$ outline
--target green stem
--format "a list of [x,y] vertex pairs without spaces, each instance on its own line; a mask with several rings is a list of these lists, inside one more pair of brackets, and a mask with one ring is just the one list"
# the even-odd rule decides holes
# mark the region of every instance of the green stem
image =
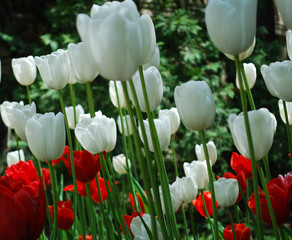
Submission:
[[243,64],[240,60],[240,71],[243,77],[244,84],[246,89],[246,91],[249,101],[250,105],[252,110],[256,110],[255,104],[251,92],[248,82],[245,72],[243,65]]
[[193,208],[192,203],[189,203],[190,216],[192,231],[194,238],[195,239],[197,239],[197,234],[195,225],[194,221],[193,217],[194,219],[193,212]]
[[30,103],[30,106],[32,102],[31,99],[29,86],[26,86],[27,96],[29,105]]
[[91,85],[91,82],[87,82],[86,85],[86,90],[88,101],[89,106],[89,110],[91,118],[95,117],[95,113],[94,106],[93,97]]
[[70,94],[71,102],[73,107],[74,117],[74,123],[76,127],[77,124],[77,119],[76,108],[76,104],[75,95],[74,86],[73,84],[69,84]]
[[175,152],[174,145],[174,141],[173,139],[174,135],[172,135],[171,138],[171,147],[172,151],[173,161],[175,172],[175,176],[178,176],[178,170],[177,165]]
[[214,229],[215,239],[219,239],[218,228],[217,212],[216,207],[215,193],[214,188],[213,177],[213,173],[211,167],[211,163],[210,165],[208,150],[206,142],[204,130],[200,130],[199,132],[200,136],[203,146],[205,156],[207,167],[209,178],[210,187],[212,203],[213,214],[214,224]]
[[55,170],[52,165],[52,161],[48,161],[49,168],[51,179],[51,184],[53,200],[54,210],[54,225],[53,236],[53,240],[57,239],[58,227],[58,216],[57,199],[57,192],[56,190],[57,188],[55,180]]
[[[152,196],[148,176],[150,179],[151,184],[153,187],[153,193],[155,202],[154,206],[153,198],[149,197],[149,208],[151,217],[152,229],[152,233],[155,239],[157,239],[157,231],[156,224],[154,224],[156,214],[155,207],[156,206],[157,213],[163,235],[163,239],[168,239],[168,236],[163,214],[160,202],[160,198],[155,178],[153,172],[149,170],[149,174],[147,173],[147,169],[153,169],[151,165],[152,165],[149,151],[148,143],[147,145],[144,141],[144,147],[146,158],[146,165],[143,158],[141,149],[142,149],[141,143],[133,115],[128,92],[125,82],[122,82],[123,91],[124,91],[127,108],[130,117],[133,130],[133,134],[136,152],[137,152],[138,160],[141,169],[142,177],[146,192],[148,196]],[[136,108],[137,115],[140,125],[144,127],[142,113]],[[133,96],[135,102],[137,101],[136,96],[134,91]],[[144,139],[145,132],[145,128],[142,132]],[[143,140],[147,141],[147,137]],[[142,122],[143,125],[141,125],[141,118]]]
[[262,164],[260,162],[256,165],[258,166],[258,170],[261,182],[264,190],[265,196],[267,203],[269,212],[272,222],[274,233],[275,236],[277,240],[279,240],[279,234],[276,219],[274,213],[273,207],[272,206],[269,194],[265,180],[263,171],[262,166]]
[[[74,231],[73,233],[75,237],[77,230],[76,218],[77,220],[77,205],[79,205],[79,201],[77,184],[75,168],[73,151],[73,147],[70,129],[69,127],[67,115],[65,109],[65,105],[63,99],[61,90],[58,90],[58,92],[61,108],[64,116],[66,131],[68,144],[69,146],[70,159],[71,169],[74,187],[75,190],[73,194],[73,202],[74,222],[75,222],[73,230]],[[86,229],[83,229],[83,235],[85,230]]]
[[[256,212],[257,221],[256,222],[257,234],[258,232],[259,239],[263,240],[263,233],[261,216],[260,199],[259,200],[258,183],[256,167],[255,157],[253,144],[251,132],[247,109],[246,98],[243,88],[243,82],[241,76],[241,74],[238,74],[239,75],[240,95],[245,125],[249,148],[251,159],[252,170],[253,182],[254,194],[255,198]],[[240,61],[237,54],[236,54],[235,59],[236,69],[238,73],[240,73]]]
[[233,222],[233,219],[230,207],[227,208],[229,216],[232,229],[233,236],[234,240],[236,240],[236,236]]
[[[162,193],[165,200],[167,199],[171,199],[171,198],[168,179],[164,163],[163,155],[162,152],[158,136],[154,122],[153,116],[151,110],[150,112],[150,108],[149,101],[146,86],[142,66],[139,67],[139,72],[141,83],[147,114],[149,125],[152,142],[153,144],[155,157],[161,182]],[[169,229],[170,235],[174,234],[177,239],[181,239],[179,234],[174,211],[171,201],[164,201],[166,212],[166,217],[171,224],[173,226]]]
[[93,240],[97,240],[96,227],[95,217],[94,212],[95,211],[94,209],[92,200],[90,190],[88,182],[87,184],[85,184],[86,191],[87,197],[86,196],[87,205],[89,220],[91,228],[92,236],[93,236]]
[[183,203],[181,205],[182,216],[183,218],[184,228],[186,236],[186,238],[184,239],[188,240],[189,239],[188,228],[187,222],[186,218],[185,211]]
[[268,183],[271,179],[271,175],[268,161],[268,156],[265,156],[263,159],[264,166],[267,178]]
[[14,131],[16,143],[17,150],[18,152],[18,157],[20,161],[21,159],[20,152],[19,141],[18,136],[15,130],[16,129],[13,129]]

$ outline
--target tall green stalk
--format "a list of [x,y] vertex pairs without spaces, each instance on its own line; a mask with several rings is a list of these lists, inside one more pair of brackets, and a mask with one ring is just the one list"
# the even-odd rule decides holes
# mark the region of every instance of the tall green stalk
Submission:
[[283,101],[284,115],[285,113],[286,128],[288,140],[289,153],[291,154],[290,156],[291,170],[292,168],[292,147],[291,132],[291,128],[289,124],[289,121],[287,108],[286,101]]
[[[161,183],[162,192],[164,200],[169,199],[171,199],[171,195],[170,192],[168,179],[164,163],[163,155],[162,152],[158,136],[154,122],[153,116],[151,111],[150,110],[149,100],[148,97],[146,87],[142,66],[139,67],[139,72],[143,94],[145,104],[146,108],[149,125],[151,137],[154,149],[154,151],[156,162],[158,168],[159,176]],[[180,239],[180,235],[179,234],[174,211],[171,201],[164,201],[166,213],[167,218],[170,222],[172,226],[169,230],[171,234],[173,233],[176,239]]]
[[[204,129],[199,131],[200,136],[203,146],[205,156],[207,167],[209,179],[210,189],[211,193],[212,207],[213,211],[213,215],[214,223],[213,221],[214,232],[214,236],[216,240],[219,239],[218,228],[217,212],[216,205],[215,193],[214,188],[213,177],[213,173],[211,167],[207,145],[205,137]],[[202,199],[203,197],[203,192],[202,194]]]
[[258,183],[256,166],[254,150],[251,132],[247,109],[246,96],[243,89],[243,82],[242,77],[240,73],[240,61],[238,55],[235,56],[235,63],[239,78],[240,92],[241,103],[242,107],[245,125],[247,136],[249,148],[251,159],[252,171],[253,181],[253,185],[255,197],[256,209],[256,215],[257,219],[256,223],[256,227],[259,238],[259,239],[263,240],[263,233],[261,216],[260,199],[259,200]]
[[26,86],[27,96],[29,105],[30,103],[30,106],[32,102],[31,99],[29,86]]

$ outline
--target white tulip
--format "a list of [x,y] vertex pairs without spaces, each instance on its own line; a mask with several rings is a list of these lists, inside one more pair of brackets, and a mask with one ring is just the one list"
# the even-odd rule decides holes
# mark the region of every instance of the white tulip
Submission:
[[288,55],[290,60],[292,60],[292,31],[290,30],[288,30],[286,34],[286,43]]
[[115,83],[117,88],[118,93],[119,101],[121,109],[126,107],[126,102],[124,93],[122,85],[123,84],[119,81],[115,81],[111,80],[109,83],[109,90],[110,98],[114,106],[117,108],[119,107],[117,97],[115,86]]
[[[283,100],[280,99],[278,102],[279,112],[280,112],[280,116],[283,122],[286,123],[285,113],[284,111]],[[286,104],[288,119],[289,125],[292,125],[292,102],[286,102]]]
[[[9,167],[14,164],[16,164],[20,161],[25,161],[25,157],[23,149],[18,150],[9,152],[7,154],[7,163],[8,167]],[[19,157],[20,155],[20,159]]]
[[[248,49],[240,53],[239,54],[238,56],[240,61],[242,61],[249,57],[253,52],[255,47],[256,42],[256,38],[254,36],[254,40],[251,45]],[[235,61],[234,55],[232,55],[224,53],[229,59]]]
[[129,136],[133,134],[133,127],[134,127],[136,126],[132,126],[131,119],[129,115],[125,115],[127,116],[123,116],[123,128],[122,127],[121,119],[119,115],[117,121],[119,131],[122,135],[123,133],[123,129],[124,127],[125,134],[124,132],[125,136]]
[[142,65],[144,71],[145,70],[152,66],[156,67],[158,70],[160,66],[160,53],[158,45],[156,43],[155,49],[152,56],[149,61]]
[[[66,114],[67,116],[68,124],[70,129],[75,129],[75,123],[74,114],[74,110],[73,106],[68,106],[70,107],[65,107]],[[76,113],[76,121],[78,124],[80,116],[82,114],[84,114],[84,110],[82,106],[79,104],[75,107]]]
[[173,107],[174,108],[161,110],[159,112],[159,118],[165,117],[169,117],[171,128],[171,134],[172,134],[176,133],[180,125],[180,118],[178,113],[177,108]]
[[[249,120],[255,157],[255,160],[260,160],[267,155],[271,147],[273,142],[275,123],[273,118],[268,110],[269,109],[261,108],[261,109],[248,112],[248,116]],[[235,145],[239,152],[246,158],[251,159],[250,151],[248,143],[243,113],[240,113],[238,116],[231,114],[228,119],[228,123],[232,136]]]
[[12,118],[12,124],[17,134],[22,140],[26,140],[25,127],[27,120],[33,116],[36,112],[36,106],[34,102],[33,101],[31,105],[29,104],[24,106],[23,104],[16,104],[12,110],[12,114],[11,112]]
[[[84,119],[87,118],[91,118],[91,117],[90,113],[84,114],[85,113],[81,113],[79,116],[79,122]],[[99,118],[99,117],[103,116],[102,112],[103,111],[99,110],[95,112],[95,117]]]
[[292,2],[289,0],[275,0],[275,3],[279,11],[285,25],[290,29],[292,29],[292,15],[291,17]]
[[196,197],[198,193],[198,187],[196,182],[194,178],[192,177],[184,177],[182,178],[176,177],[176,179],[172,186],[173,187],[177,188],[179,193],[179,198],[186,203],[191,203]]
[[[156,128],[159,142],[160,142],[161,150],[166,150],[170,142],[171,135],[170,122],[168,117],[164,117],[159,119],[154,119],[154,123]],[[150,151],[154,152],[154,148],[151,136],[149,123],[147,118],[147,120],[143,120],[147,137],[149,148]],[[143,134],[142,136],[141,126],[138,127],[140,128],[138,128],[141,141],[144,143]]]
[[[257,75],[256,72],[256,68],[254,64],[252,63],[244,63],[243,65],[246,76],[248,83],[250,89],[252,89],[255,84]],[[240,88],[238,76],[238,74],[236,74],[236,85],[239,90]],[[243,81],[243,88],[246,92],[246,87]]]
[[[13,120],[12,111],[14,107],[15,106],[19,103],[17,102],[13,102],[5,101],[0,105],[1,115],[2,119],[5,125],[9,128],[14,128],[13,124]],[[18,104],[24,105],[22,101]]]
[[17,58],[13,58],[11,64],[12,62],[12,67],[13,73],[16,79],[21,85],[26,86],[30,85],[35,81],[36,77],[36,66],[34,58],[32,56],[28,56],[28,57]]
[[207,186],[209,182],[209,178],[207,168],[206,161],[202,162],[193,160],[191,163],[185,162],[183,165],[184,170],[186,177],[190,177],[194,178],[195,182],[197,183],[198,189],[202,189]]
[[[217,159],[217,150],[215,145],[213,141],[209,141],[207,144],[208,153],[209,155],[209,159],[211,163],[212,166],[216,163]],[[204,149],[202,144],[200,145],[196,144],[195,149],[197,157],[199,161],[205,161],[206,158],[205,157]]]
[[239,190],[238,181],[235,179],[230,178],[230,179],[223,178],[219,178],[218,180],[214,182],[214,188],[216,200],[220,206],[225,207],[229,207],[235,204],[238,197]]

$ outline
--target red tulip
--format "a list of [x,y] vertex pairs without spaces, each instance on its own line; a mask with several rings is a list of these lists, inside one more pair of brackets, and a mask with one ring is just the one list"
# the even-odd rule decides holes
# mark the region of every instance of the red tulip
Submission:
[[[242,190],[243,194],[245,193],[247,188],[247,184],[245,180],[245,176],[243,172],[243,171],[240,170],[237,175],[236,177],[233,173],[229,172],[225,173],[222,177],[228,179],[232,178],[237,180]],[[242,196],[240,191],[239,190],[237,201],[236,199],[236,203],[237,203],[241,200],[243,196]]]
[[[145,207],[141,197],[139,193],[136,193],[138,202],[142,213],[145,213]],[[135,205],[133,196],[130,192],[128,195],[129,195],[130,201],[132,206],[134,210],[134,211],[138,211],[135,209]]]
[[232,169],[237,173],[238,173],[242,170],[245,176],[245,179],[252,179],[252,173],[251,160],[248,159],[243,156],[238,154],[235,152],[233,152],[231,158],[230,164]]
[[[101,170],[101,166],[99,156],[97,155],[92,154],[89,152],[85,150],[81,151],[73,151],[74,161],[76,176],[77,180],[83,183],[90,183],[95,177],[97,173],[97,172]],[[71,154],[67,153],[67,159],[65,158],[62,160],[67,168],[69,173],[72,175],[71,166],[70,155]],[[104,156],[105,158],[105,154],[104,152]]]
[[[277,178],[272,179],[267,185],[268,192],[270,197],[272,206],[278,227],[282,225],[288,221],[290,213],[289,201],[291,197],[291,173],[288,173],[284,179],[281,175]],[[265,195],[259,187],[260,202],[261,206],[262,220],[270,225],[272,225],[271,217],[270,216]],[[252,194],[248,201],[248,204],[253,213],[256,214],[254,194]]]
[[[69,199],[66,201],[58,201],[57,203],[58,215],[58,227],[63,230],[68,230],[72,227],[74,220],[74,215],[71,202]],[[50,205],[52,206],[49,206],[49,210],[52,217],[52,220],[54,220],[54,205]]]
[[[238,224],[234,223],[235,234],[236,236],[236,240],[250,240],[251,235],[251,231],[249,227],[246,228],[244,223]],[[223,235],[225,240],[234,240],[233,236],[232,227],[233,226],[229,225],[223,230]]]
[[[97,203],[100,203],[96,181],[94,178],[90,183],[89,186],[92,199]],[[102,199],[102,201],[105,201],[107,199],[108,195],[104,179],[99,177],[98,179],[101,193]],[[77,184],[78,192],[79,194],[85,197],[87,196],[85,186],[85,184],[77,180]],[[65,191],[74,191],[74,185],[68,185],[62,190]],[[111,189],[109,183],[108,184],[109,191],[111,191]]]
[[[93,238],[93,236],[91,235],[86,234],[86,236],[85,234],[86,240],[92,240]],[[83,236],[81,234],[78,239],[79,240],[83,240]]]
[[[198,197],[192,201],[193,204],[197,210],[202,216],[206,218],[207,217],[206,214],[204,207],[203,201],[201,193],[200,193]],[[211,192],[205,191],[203,191],[204,199],[206,206],[208,214],[211,217],[213,215],[212,202],[211,196]],[[216,208],[218,204],[216,201]]]
[[[131,214],[133,215],[124,215],[123,217],[130,232],[133,238],[134,238],[134,236],[131,230],[130,225],[133,219],[134,218],[140,215],[142,218],[143,214],[142,212],[139,212],[139,214],[135,211]],[[120,227],[121,229],[121,226]]]
[[15,180],[12,176],[5,175],[0,178],[0,204],[1,208],[0,215],[0,239],[11,240],[36,240],[40,235],[44,227],[46,218],[46,209],[45,194],[42,180],[29,182],[27,181],[30,177],[23,173],[24,180],[19,176],[17,176],[19,181]]
[[[13,164],[9,168],[8,165],[5,171],[6,175],[12,177],[15,181],[20,183],[21,184],[30,184],[30,183],[35,181],[39,181],[39,177],[32,160],[30,160],[26,162],[20,160],[17,164]],[[44,177],[46,187],[48,187],[50,183],[50,174],[48,169],[44,168],[42,168],[42,173]]]

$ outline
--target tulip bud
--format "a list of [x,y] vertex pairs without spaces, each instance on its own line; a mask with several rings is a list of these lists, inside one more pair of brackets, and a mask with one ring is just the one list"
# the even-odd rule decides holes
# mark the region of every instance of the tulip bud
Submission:
[[[149,102],[150,110],[151,112],[155,110],[159,105],[162,99],[163,95],[163,85],[161,76],[158,70],[158,69],[153,66],[152,66],[147,69],[148,70],[143,70],[147,94]],[[132,79],[137,96],[140,108],[142,112],[147,112],[146,105],[144,100],[144,96],[142,88],[141,81],[139,74],[139,72],[136,72]],[[133,94],[129,90],[129,96],[133,103],[134,104]]]
[[185,162],[183,165],[184,170],[186,177],[190,177],[194,178],[195,182],[197,183],[198,189],[202,189],[208,185],[209,181],[208,173],[207,169],[206,162],[196,161],[195,160],[190,163]]
[[[246,50],[242,52],[238,55],[240,61],[242,61],[249,57],[253,52],[255,47],[256,42],[256,38],[254,36],[254,39],[250,47]],[[234,55],[232,55],[224,53],[226,56],[227,57],[231,60],[235,61]]]
[[[90,113],[85,114],[83,113],[84,114],[81,113],[79,117],[79,122],[84,119],[87,118],[91,118],[91,117]],[[100,110],[95,112],[95,117],[99,118],[99,117],[103,116],[102,112]]]
[[59,158],[63,154],[65,147],[66,136],[65,131],[64,117],[62,113],[58,113],[57,115],[51,112],[50,113],[40,114],[34,114],[31,118],[27,120],[25,130],[27,141],[29,148],[34,156],[41,161],[51,161]]
[[[243,65],[246,76],[248,83],[250,89],[252,89],[255,84],[257,75],[256,72],[256,68],[254,64],[252,63],[247,63],[249,64],[244,63]],[[240,88],[238,74],[237,72],[236,77],[236,85],[239,90]],[[243,88],[246,92],[246,87],[244,83],[243,84]]]
[[158,70],[160,66],[160,53],[158,45],[156,44],[153,54],[150,59],[149,61],[142,65],[144,71],[145,70],[152,66],[156,67]]
[[[286,121],[284,109],[283,100],[280,99],[278,102],[279,112],[280,112],[280,116],[283,122],[286,124]],[[285,102],[286,104],[288,119],[289,125],[292,125],[292,102]]]
[[115,146],[116,142],[116,126],[115,122],[113,118],[107,118],[105,115],[100,117],[88,118],[83,119],[76,125],[75,132],[76,137],[84,149],[93,154],[99,153],[104,151],[109,152],[113,150]]
[[275,0],[276,7],[277,7],[280,13],[281,17],[282,18],[285,25],[290,29],[292,29],[292,20],[291,11],[290,11],[292,8],[292,2],[289,0]]
[[[170,142],[171,135],[170,122],[168,117],[164,117],[159,119],[154,119],[154,123],[156,128],[157,133],[161,148],[161,150],[166,150]],[[154,152],[153,142],[152,141],[148,119],[147,120],[143,120],[143,121],[145,128],[146,133],[150,151]],[[140,125],[138,129],[139,131],[139,135],[142,142],[144,143],[144,140],[142,134],[141,127]]]
[[290,60],[292,60],[292,31],[290,30],[288,30],[286,34],[286,43],[288,55]]
[[214,187],[216,200],[220,206],[221,205],[223,207],[229,207],[235,204],[236,201],[238,196],[239,191],[238,182],[236,179],[231,179],[233,178],[228,179],[224,178],[220,178],[215,182],[214,183]]
[[34,58],[31,56],[27,56],[29,57],[19,58],[13,58],[12,61],[12,67],[13,73],[16,79],[21,85],[26,86],[30,85],[35,81],[36,77],[36,67]]
[[108,2],[101,6],[94,5],[91,11],[91,16],[84,14],[77,15],[77,26],[78,32],[89,54],[92,54],[96,68],[104,78],[114,80],[126,81],[132,78],[139,66],[149,61],[154,51],[156,40],[154,28],[151,18],[145,15],[140,16],[134,1],[127,0],[122,2]]
[[282,62],[276,62],[272,63],[268,66],[266,65],[262,65],[261,68],[261,72],[264,79],[266,85],[270,93],[275,97],[285,100],[283,101],[292,102],[292,95],[290,89],[292,89],[292,83],[291,79],[292,71],[292,66],[291,61],[284,61]]
[[171,134],[175,134],[177,131],[179,127],[180,123],[180,118],[177,110],[178,109],[173,107],[169,111],[168,109],[160,110],[159,113],[159,118],[166,117],[168,117],[170,121],[171,129]]
[[205,20],[208,32],[211,38],[214,43],[222,52],[227,54],[236,55],[241,53],[249,48],[254,40],[254,38],[256,31],[256,23],[257,1],[255,0],[236,1],[232,0],[209,0],[205,12]]
[[202,81],[195,81],[191,80],[175,88],[174,95],[175,103],[180,117],[185,126],[190,130],[197,131],[205,129],[211,126],[214,122],[216,111],[215,102],[210,89],[206,82]]
[[[130,116],[128,115],[124,116],[123,117],[123,125],[124,129],[125,133],[124,131],[125,136],[129,136],[133,134],[133,128],[130,118]],[[123,134],[122,130],[122,125],[120,116],[118,116],[117,122],[119,131],[122,135]]]
[[[12,111],[14,107],[14,106],[18,104],[18,102],[13,102],[5,101],[0,105],[1,115],[2,119],[5,125],[9,128],[14,128],[13,124],[13,120]],[[22,100],[19,104],[23,105],[23,104]]]
[[[216,163],[217,159],[217,152],[216,147],[213,141],[209,141],[207,144],[208,153],[209,155],[209,159],[210,161],[212,166]],[[196,144],[195,149],[197,157],[199,161],[203,161],[204,162],[206,160],[203,146],[202,144],[200,145]]]
[[[149,239],[149,237],[146,229],[139,216],[134,218],[133,218],[130,224],[130,230],[131,230],[133,234],[135,239]],[[151,216],[148,214],[143,214],[142,218],[143,218],[144,223],[147,225],[150,230],[151,231],[152,231]],[[157,239],[163,239],[163,238],[159,222],[154,218],[156,223],[157,235]]]
[[114,106],[117,108],[119,107],[117,97],[115,86],[116,83],[116,85],[118,93],[119,101],[121,109],[126,107],[126,102],[124,93],[122,85],[123,84],[119,81],[116,81],[114,82],[112,79],[109,83],[109,90],[110,98]]
[[70,60],[71,70],[73,73],[77,82],[82,83],[92,82],[98,75],[99,74],[95,67],[94,60],[93,60],[91,55],[87,53],[83,42],[81,42],[77,44],[69,43],[67,53]]
[[130,169],[131,165],[130,160],[126,158],[124,154],[120,154],[118,155],[113,157],[112,159],[113,163],[113,167],[116,172],[122,175],[127,173],[126,168],[127,170],[127,163],[128,161],[128,166]]
[[12,116],[12,124],[17,134],[22,140],[26,140],[25,127],[27,120],[33,116],[36,112],[36,107],[34,102],[33,101],[31,105],[28,105],[30,104],[24,106],[23,104],[16,104],[12,110],[11,114]]
[[69,80],[70,76],[70,61],[66,52],[66,51],[60,49],[60,50],[54,52],[49,55],[47,55],[39,57],[35,57],[35,61],[40,73],[41,77],[44,82],[46,86],[52,89],[59,90],[64,89],[67,84]]
[[[9,152],[7,154],[7,163],[8,167],[9,167],[14,164],[18,163],[20,161],[25,161],[25,158],[23,149],[18,150]],[[19,157],[20,154],[20,159]]]
[[[75,123],[74,110],[73,106],[68,106],[70,107],[65,107],[66,115],[67,115],[68,123],[70,129],[75,129]],[[79,104],[75,107],[76,111],[76,121],[78,124],[80,116],[82,114],[84,114],[84,110],[82,106]]]
[[[261,108],[261,109],[248,112],[248,116],[250,125],[250,129],[252,134],[252,140],[254,148],[255,160],[260,160],[267,155],[273,143],[274,131],[275,124],[273,119],[269,111],[265,108]],[[228,119],[228,123],[232,136],[235,145],[240,153],[246,158],[251,159],[250,151],[248,143],[248,138],[247,138],[245,125],[243,113],[240,113],[238,116],[231,114]]]
[[181,178],[177,177],[175,181],[172,185],[173,187],[177,187],[177,188],[179,192],[181,201],[183,201],[186,203],[191,203],[196,197],[198,193],[198,187],[196,182],[194,178],[190,177],[185,177]]

